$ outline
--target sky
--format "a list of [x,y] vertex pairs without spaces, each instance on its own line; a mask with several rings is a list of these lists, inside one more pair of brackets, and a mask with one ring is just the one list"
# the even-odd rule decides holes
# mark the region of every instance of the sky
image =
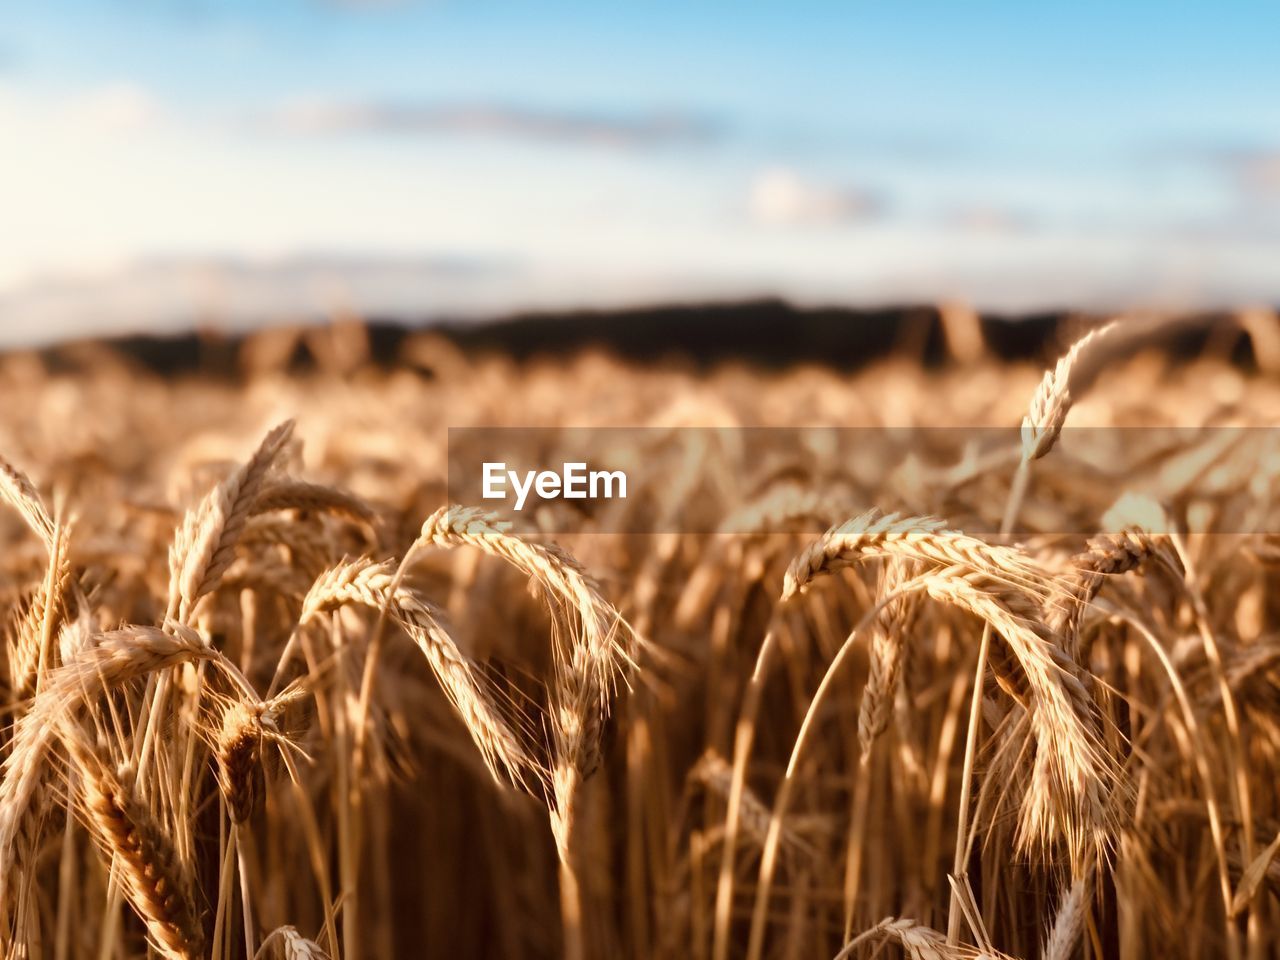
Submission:
[[802,303],[877,305],[963,298],[986,310],[1191,308],[1280,301],[1280,5],[1264,4],[929,2],[579,2],[241,0],[0,0],[0,339],[33,343],[75,334],[260,323],[338,313],[424,318],[694,299],[782,295]]

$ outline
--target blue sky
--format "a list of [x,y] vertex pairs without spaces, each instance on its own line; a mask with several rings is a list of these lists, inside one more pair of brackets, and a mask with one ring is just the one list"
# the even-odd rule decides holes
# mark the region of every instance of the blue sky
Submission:
[[1229,305],[1280,296],[1280,60],[1274,54],[1280,11],[1274,4],[752,3],[220,2],[213,0],[0,0],[0,216],[0,322],[13,340],[84,328],[185,323],[195,316],[232,323],[334,309],[419,315],[776,293],[803,301],[873,303],[959,297],[993,308]]

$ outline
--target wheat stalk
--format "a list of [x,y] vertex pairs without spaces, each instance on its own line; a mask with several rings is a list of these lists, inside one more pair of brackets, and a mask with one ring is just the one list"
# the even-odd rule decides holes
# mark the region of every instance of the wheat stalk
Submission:
[[[690,771],[691,778],[704,786],[722,799],[727,799],[732,791],[732,767],[717,751],[707,750]],[[739,799],[741,805],[739,813],[742,825],[757,842],[763,845],[767,839],[771,818],[771,810],[751,788],[744,788]],[[783,842],[789,850],[811,852],[810,847],[793,831],[784,827],[782,834]]]

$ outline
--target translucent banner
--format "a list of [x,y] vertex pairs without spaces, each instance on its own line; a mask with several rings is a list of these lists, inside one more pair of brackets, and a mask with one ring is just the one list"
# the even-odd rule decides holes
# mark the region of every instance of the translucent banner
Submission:
[[1091,427],[1066,429],[1051,454],[1025,466],[1018,428],[768,428],[454,428],[449,431],[449,495],[451,502],[490,509],[519,532],[700,533],[747,534],[773,532],[817,533],[869,509],[940,518],[970,534],[997,535],[1019,470],[1027,471],[1026,488],[1010,534],[1091,534],[1134,526],[1153,532],[1271,533],[1280,531],[1275,485],[1280,472],[1280,429],[1214,426],[1210,427]]

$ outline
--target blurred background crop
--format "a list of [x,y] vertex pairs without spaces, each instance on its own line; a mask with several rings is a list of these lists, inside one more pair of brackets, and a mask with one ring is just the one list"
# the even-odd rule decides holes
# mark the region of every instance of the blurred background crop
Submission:
[[198,0],[0,0],[0,344],[47,343],[69,336],[227,328],[350,315],[411,321],[778,295],[798,304],[893,305],[959,299],[996,312],[1150,306],[1181,310],[1280,302],[1280,64],[1275,55],[1280,9],[1270,4],[789,3],[772,5],[441,2],[415,3]]

